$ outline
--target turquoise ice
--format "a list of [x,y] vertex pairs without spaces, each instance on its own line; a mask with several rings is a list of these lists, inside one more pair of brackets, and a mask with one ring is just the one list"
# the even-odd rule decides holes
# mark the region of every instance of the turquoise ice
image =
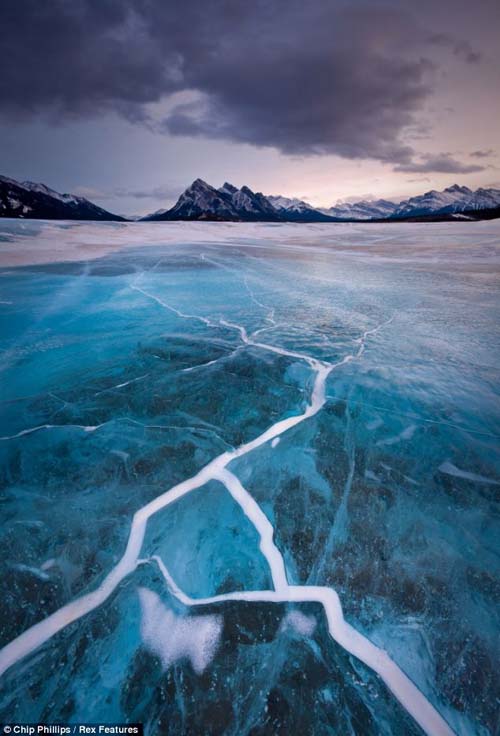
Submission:
[[402,226],[383,229],[384,247],[377,246],[374,227],[344,229],[339,244],[308,242],[308,228],[290,228],[286,240],[276,244],[272,228],[222,229],[202,242],[197,229],[191,241],[135,247],[90,260],[3,269],[0,279],[2,326],[0,448],[2,455],[2,546],[1,721],[141,721],[149,733],[265,734],[432,733],[486,734],[495,732],[497,639],[499,451],[497,235],[457,245],[453,225],[432,228],[437,242],[397,243]]

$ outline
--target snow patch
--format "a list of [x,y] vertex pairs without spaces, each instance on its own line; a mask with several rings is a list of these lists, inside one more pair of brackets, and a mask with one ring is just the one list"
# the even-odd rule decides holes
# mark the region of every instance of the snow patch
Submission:
[[282,623],[281,630],[292,629],[303,636],[311,636],[316,628],[316,619],[312,616],[308,616],[298,611],[289,611],[286,615]]
[[163,669],[167,670],[175,662],[188,658],[196,674],[202,674],[212,661],[220,641],[223,620],[221,615],[210,615],[179,617],[163,603],[156,593],[146,588],[140,587],[138,591],[142,610],[141,635],[146,648],[160,659]]

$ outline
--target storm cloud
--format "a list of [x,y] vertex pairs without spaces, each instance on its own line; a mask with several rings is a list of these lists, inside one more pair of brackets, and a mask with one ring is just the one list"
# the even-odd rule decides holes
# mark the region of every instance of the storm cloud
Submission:
[[[415,5],[405,0],[378,2],[333,0],[240,2],[232,0],[188,0],[169,2],[158,0],[3,0],[0,39],[0,111],[5,118],[20,119],[39,114],[52,116],[55,121],[94,116],[109,110],[132,121],[174,135],[203,137],[271,147],[290,155],[336,154],[349,159],[372,159],[396,165],[400,171],[478,172],[482,167],[462,164],[449,156],[430,157],[418,163],[404,132],[417,122],[423,106],[432,94],[436,63],[432,58],[433,48],[447,49],[458,63],[477,63],[481,55],[466,41],[449,33],[433,33],[412,13]],[[443,3],[454,8],[452,0]]]
[[434,172],[456,174],[474,173],[483,171],[485,167],[477,164],[471,164],[463,163],[453,158],[450,154],[443,153],[435,155],[423,155],[420,161],[415,161],[405,164],[400,164],[395,167],[395,172],[429,173]]

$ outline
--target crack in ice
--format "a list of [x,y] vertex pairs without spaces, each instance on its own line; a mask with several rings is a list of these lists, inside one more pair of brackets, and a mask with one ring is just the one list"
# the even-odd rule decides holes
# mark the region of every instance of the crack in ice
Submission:
[[180,602],[189,607],[210,605],[231,601],[279,603],[318,603],[322,605],[326,615],[330,636],[348,652],[363,662],[379,675],[388,688],[424,731],[431,736],[453,736],[453,731],[434,707],[410,679],[386,653],[345,621],[339,597],[335,590],[320,586],[302,586],[288,585],[282,590],[239,591],[208,597],[195,599],[184,593],[176,584],[160,557],[154,556],[148,559],[142,559],[137,562],[143,564],[155,561],[170,591]]
[[[240,591],[198,599],[190,598],[177,586],[160,557],[154,557],[170,591],[187,606],[197,606],[228,601],[281,602],[317,602],[323,605],[331,637],[347,651],[359,659],[376,672],[407,711],[429,736],[450,736],[454,733],[443,718],[418,688],[387,654],[345,621],[339,597],[333,589],[317,586],[297,586],[288,584],[284,560],[274,541],[274,528],[256,502],[233,473],[226,468],[234,460],[277,438],[285,432],[318,413],[326,402],[325,387],[327,377],[335,369],[361,356],[364,352],[366,339],[388,324],[391,320],[365,332],[355,341],[359,346],[358,350],[335,363],[327,363],[305,354],[254,341],[243,326],[220,319],[219,324],[237,330],[243,343],[278,354],[306,361],[316,374],[310,399],[303,412],[278,421],[254,439],[216,457],[194,475],[175,485],[138,510],[133,517],[126,548],[122,557],[96,589],[70,602],[25,631],[0,650],[0,675],[13,665],[45,643],[61,630],[103,604],[123,580],[139,566],[149,561],[140,558],[148,520],[155,514],[184,496],[214,480],[221,482],[241,508],[260,536],[260,548],[270,567],[274,590],[252,591]],[[218,326],[206,317],[185,314],[137,286],[130,286],[181,318],[198,320],[211,327]]]
[[36,433],[43,430],[77,429],[85,433],[92,433],[110,424],[119,422],[132,424],[140,427],[144,429],[165,430],[176,430],[198,432],[203,432],[217,437],[222,443],[232,447],[229,443],[225,440],[213,429],[197,425],[167,424],[145,424],[131,417],[113,417],[97,425],[83,425],[71,423],[59,424],[44,424],[24,429],[13,435],[0,436],[0,441],[7,441],[16,439]]
[[61,424],[49,424],[39,425],[19,431],[19,432],[13,435],[4,436],[0,436],[0,441],[6,441],[19,438],[42,430],[68,428],[79,429],[86,433],[90,433],[95,431],[109,422],[105,422],[98,425]]
[[94,394],[94,396],[98,396],[111,391],[117,390],[145,379],[150,374],[145,374],[138,377],[109,387],[101,390]]

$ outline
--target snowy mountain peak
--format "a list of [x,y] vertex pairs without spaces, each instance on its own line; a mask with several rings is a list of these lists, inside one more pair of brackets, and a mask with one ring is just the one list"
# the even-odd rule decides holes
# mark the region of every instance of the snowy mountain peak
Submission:
[[267,198],[284,219],[289,221],[304,222],[313,222],[332,221],[331,216],[313,207],[304,201],[297,198],[290,198],[279,195],[270,195]]
[[268,195],[269,201],[278,209],[288,209],[294,207],[304,207],[304,208],[309,206],[303,201],[297,198],[290,198],[280,195]]
[[445,192],[453,193],[472,194],[472,190],[471,190],[466,186],[461,186],[457,184],[455,184],[451,186],[444,189]]
[[253,192],[248,186],[244,185],[239,191],[250,196],[253,196],[254,193]]
[[377,200],[361,201],[352,203],[346,202],[340,203],[322,211],[326,214],[339,219],[346,219],[367,220],[385,218],[391,217],[397,206],[396,204],[387,200],[381,199]]
[[315,208],[303,201],[297,198],[290,198],[282,196],[269,195],[268,198],[275,208],[287,211],[303,212],[308,211],[315,210]]
[[190,186],[186,191],[195,190],[204,190],[204,191],[214,189],[209,184],[200,178],[198,178],[194,180]]
[[220,187],[218,191],[222,193],[226,193],[231,195],[237,192],[238,191],[237,187],[236,187],[228,182],[225,182],[222,187]]

